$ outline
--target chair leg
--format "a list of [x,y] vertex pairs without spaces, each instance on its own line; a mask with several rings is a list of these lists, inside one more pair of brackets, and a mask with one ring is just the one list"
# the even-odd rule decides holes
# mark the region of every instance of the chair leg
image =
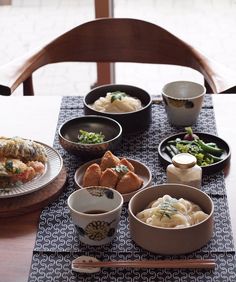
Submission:
[[[101,85],[115,83],[115,75],[114,64],[112,63],[97,63],[97,81],[90,87],[93,88]],[[114,1],[112,0],[96,0],[94,1],[95,7],[95,17],[98,18],[107,18],[111,17],[111,19],[114,15]]]
[[33,86],[32,75],[26,79],[23,83],[23,95],[26,96],[34,96],[34,91]]
[[214,92],[210,86],[206,79],[204,79],[204,84],[206,88],[206,93],[209,93],[213,94]]
[[97,63],[97,81],[90,87],[92,88],[103,85],[108,84],[114,84],[115,82],[115,72],[114,63]]

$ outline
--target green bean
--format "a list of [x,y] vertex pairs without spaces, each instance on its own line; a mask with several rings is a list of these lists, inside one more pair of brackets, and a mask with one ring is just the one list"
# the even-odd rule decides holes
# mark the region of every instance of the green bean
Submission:
[[170,147],[174,154],[174,155],[179,154],[179,150],[173,145],[168,146]]
[[168,146],[169,145],[171,144],[175,145],[177,143],[176,140],[171,140],[167,141]]
[[217,144],[212,142],[208,143],[205,144],[212,147],[217,147]]
[[205,153],[205,157],[206,156],[212,159],[213,159],[214,163],[218,162],[222,160],[222,158],[218,157],[208,153]]
[[171,159],[175,156],[175,155],[169,146],[166,146],[165,149],[166,153],[168,154]]
[[203,142],[203,141],[199,139],[197,140],[196,141],[202,149],[206,152],[215,156],[220,156],[223,152],[223,150],[219,148],[210,146]]
[[187,140],[176,137],[178,138],[167,141],[165,149],[166,152],[171,159],[177,154],[184,152],[187,152],[193,155],[197,158],[198,164],[202,166],[207,165],[218,162],[222,160],[221,156],[224,151],[224,150],[218,147],[217,143],[211,142],[205,142],[199,138],[194,140]]
[[193,142],[194,141],[182,140],[178,138],[174,140],[170,140],[166,143],[169,145],[172,145],[170,144],[175,145],[178,143],[185,144],[185,145],[188,144],[192,144]]

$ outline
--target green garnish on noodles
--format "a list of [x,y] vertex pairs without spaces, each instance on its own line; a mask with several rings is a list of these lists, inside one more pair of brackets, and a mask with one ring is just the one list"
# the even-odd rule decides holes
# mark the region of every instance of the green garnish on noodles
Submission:
[[117,91],[113,92],[111,92],[111,103],[112,103],[117,100],[123,100],[121,99],[127,96],[127,94],[125,92]]
[[167,200],[162,203],[161,202],[160,208],[161,209],[157,212],[160,213],[160,221],[164,216],[166,217],[170,219],[171,219],[172,215],[176,214],[177,213],[177,209],[175,208],[173,204],[177,202],[178,201],[174,198],[172,198],[171,201]]

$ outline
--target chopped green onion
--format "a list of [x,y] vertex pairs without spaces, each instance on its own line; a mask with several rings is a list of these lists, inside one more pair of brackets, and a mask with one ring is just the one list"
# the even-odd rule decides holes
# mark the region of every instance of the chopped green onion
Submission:
[[116,167],[112,168],[115,172],[119,173],[123,173],[124,174],[128,172],[129,170],[127,166],[123,165],[117,165]]
[[88,144],[96,144],[101,143],[103,142],[105,137],[102,133],[103,132],[98,133],[90,132],[83,130],[79,130],[78,141],[79,143]]
[[111,92],[111,103],[112,103],[117,100],[123,100],[121,99],[127,96],[127,94],[125,92],[117,91],[113,92]]

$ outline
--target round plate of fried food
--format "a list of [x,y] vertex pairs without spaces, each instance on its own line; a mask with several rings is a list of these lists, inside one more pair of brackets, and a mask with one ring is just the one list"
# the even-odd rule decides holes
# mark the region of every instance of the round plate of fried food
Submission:
[[228,164],[230,159],[231,153],[229,145],[222,139],[215,135],[199,132],[194,132],[194,135],[198,137],[194,140],[186,140],[186,131],[181,133],[175,134],[168,137],[161,142],[158,147],[158,153],[163,164],[166,166],[171,163],[171,159],[175,154],[183,152],[187,152],[194,155],[197,159],[198,165],[202,167],[203,174],[212,174],[221,170]]
[[123,197],[125,202],[128,202],[134,194],[138,191],[147,187],[151,184],[152,176],[150,171],[148,167],[139,161],[123,157],[119,158],[115,156],[109,151],[107,151],[102,158],[96,159],[88,162],[84,164],[77,169],[74,178],[77,188],[85,188],[91,186],[102,186],[109,187],[115,189],[121,193]]
[[[25,139],[18,137],[9,138],[1,137],[0,142],[1,146],[0,151],[0,198],[8,198],[20,196],[34,192],[44,187],[53,181],[58,176],[62,169],[63,165],[63,161],[59,153],[51,147],[43,143]],[[40,167],[40,171],[36,170]]]

